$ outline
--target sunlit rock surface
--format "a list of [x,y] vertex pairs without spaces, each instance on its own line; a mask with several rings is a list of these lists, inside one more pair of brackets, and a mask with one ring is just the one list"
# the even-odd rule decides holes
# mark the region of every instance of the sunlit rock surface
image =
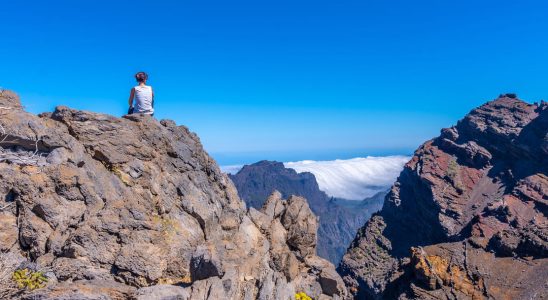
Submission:
[[[167,120],[158,121],[148,116],[130,115],[122,118],[59,107],[53,112],[35,116],[24,111],[16,95],[2,90],[0,99],[0,299],[288,299],[303,291],[315,299],[345,298],[346,292],[342,281],[331,263],[316,256],[317,221],[304,198],[294,197],[284,200],[274,193],[263,210],[248,210],[238,196],[233,184],[204,151],[197,136],[184,127]],[[25,269],[33,273],[42,272],[47,278],[46,286],[31,291],[20,286],[12,278],[14,272]]]

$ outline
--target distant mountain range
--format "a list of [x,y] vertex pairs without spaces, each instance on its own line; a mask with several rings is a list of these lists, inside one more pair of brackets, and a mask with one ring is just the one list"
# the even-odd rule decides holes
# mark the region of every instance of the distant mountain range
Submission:
[[347,246],[354,237],[358,228],[362,226],[370,217],[373,213],[381,209],[384,197],[388,191],[379,193],[369,198],[360,201],[346,200],[338,198],[330,197],[324,192],[320,190],[315,176],[308,172],[298,173],[293,169],[285,168],[283,163],[267,160],[244,166],[239,172],[233,175],[229,175],[236,187],[241,198],[245,201],[247,205],[258,209],[262,207],[266,199],[273,191],[277,190],[286,198],[292,195],[302,196],[307,199],[312,210],[319,218],[318,244],[317,249],[319,255],[337,264],[346,250]]

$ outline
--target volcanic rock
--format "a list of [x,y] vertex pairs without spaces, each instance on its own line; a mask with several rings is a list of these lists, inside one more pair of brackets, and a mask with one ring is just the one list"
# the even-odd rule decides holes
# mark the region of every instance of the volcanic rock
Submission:
[[318,255],[337,265],[357,231],[369,218],[375,212],[381,209],[386,192],[379,193],[370,198],[358,201],[331,198],[324,192],[320,190],[315,177],[312,173],[306,172],[298,173],[292,169],[284,167],[283,163],[272,161],[261,161],[250,165],[246,165],[237,173],[230,176],[234,183],[241,198],[245,201],[247,205],[258,209],[263,206],[268,195],[275,191],[280,193],[279,197],[288,197],[292,195],[298,195],[307,199],[311,209],[319,218],[318,243],[317,247]]
[[[346,298],[346,291],[341,278],[335,273],[333,265],[315,255],[317,221],[304,198],[271,199],[277,213],[271,215],[270,208],[248,211],[230,180],[204,150],[197,136],[186,128],[168,120],[158,121],[147,115],[130,115],[119,118],[60,106],[52,113],[45,113],[38,116],[25,112],[14,92],[3,91],[0,100],[0,299],[288,299],[302,291],[314,298]],[[32,290],[14,279],[13,273],[24,270],[48,278],[44,287]],[[338,284],[324,285],[326,274]]]
[[548,178],[548,106],[545,102],[529,104],[516,98],[503,95],[499,98],[473,110],[455,126],[442,131],[440,136],[422,145],[405,167],[386,199],[382,210],[368,221],[359,231],[338,268],[350,290],[359,299],[539,299],[546,295],[548,272],[547,248]]

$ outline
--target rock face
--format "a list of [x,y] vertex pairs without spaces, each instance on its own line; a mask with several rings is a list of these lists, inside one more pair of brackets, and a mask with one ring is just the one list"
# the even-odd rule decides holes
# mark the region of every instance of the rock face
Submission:
[[[247,210],[232,183],[204,151],[196,135],[168,120],[157,121],[149,116],[132,115],[121,118],[59,107],[53,112],[36,116],[23,111],[16,94],[2,90],[0,99],[0,298],[31,299],[290,299],[298,292],[304,292],[316,299],[346,298],[346,291],[332,264],[315,255],[317,222],[305,199],[298,197],[283,200],[275,193],[260,211],[253,209]],[[42,272],[47,278],[47,286],[31,291],[17,286],[12,277],[15,271],[24,269],[34,272]]]
[[548,205],[548,103],[528,104],[507,94],[472,111],[454,127],[443,130],[440,136],[422,145],[404,169],[386,199],[382,211],[377,214],[359,231],[340,264],[339,270],[350,289],[360,299],[419,298],[424,299],[541,299],[547,295],[548,261],[547,257],[548,241],[547,221]]
[[278,191],[285,197],[292,195],[298,195],[307,199],[313,212],[319,217],[318,246],[318,255],[329,260],[334,264],[338,264],[357,231],[370,217],[375,212],[381,209],[386,192],[361,201],[354,201],[331,198],[319,189],[315,176],[310,172],[297,173],[294,169],[285,168],[282,162],[268,161],[261,161],[254,164],[244,166],[237,174],[230,176],[234,183],[241,198],[251,207],[258,208],[262,207],[267,196],[274,191]]

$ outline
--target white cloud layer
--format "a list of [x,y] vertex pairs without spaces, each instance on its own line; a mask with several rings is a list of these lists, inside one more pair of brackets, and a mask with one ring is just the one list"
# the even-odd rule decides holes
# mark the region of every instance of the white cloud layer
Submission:
[[291,168],[299,172],[310,172],[314,174],[321,190],[325,192],[330,196],[352,200],[360,200],[372,196],[376,193],[387,189],[392,185],[403,168],[403,165],[411,159],[407,156],[397,156],[375,157],[369,156],[364,158],[356,158],[344,160],[322,161],[315,161],[309,160],[283,163],[286,168]]

